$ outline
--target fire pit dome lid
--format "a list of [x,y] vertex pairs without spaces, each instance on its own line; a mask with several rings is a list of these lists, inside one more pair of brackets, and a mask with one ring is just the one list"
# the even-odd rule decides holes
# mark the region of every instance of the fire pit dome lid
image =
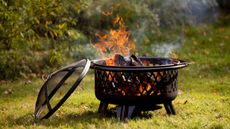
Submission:
[[49,75],[49,76],[41,88],[39,92],[35,106],[35,110],[34,115],[36,119],[40,119],[49,118],[54,112],[58,110],[60,106],[64,103],[77,87],[80,83],[83,78],[84,78],[88,71],[91,63],[89,59],[84,59],[79,61],[72,64],[66,66],[57,71],[56,71]]

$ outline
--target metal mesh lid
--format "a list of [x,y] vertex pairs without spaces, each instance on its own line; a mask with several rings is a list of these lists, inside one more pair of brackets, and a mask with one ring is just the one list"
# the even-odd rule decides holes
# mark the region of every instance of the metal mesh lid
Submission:
[[36,119],[41,119],[48,118],[63,104],[77,87],[88,71],[90,66],[90,62],[88,59],[84,59],[72,64],[65,67],[51,74],[41,88],[36,101],[35,110],[34,114]]

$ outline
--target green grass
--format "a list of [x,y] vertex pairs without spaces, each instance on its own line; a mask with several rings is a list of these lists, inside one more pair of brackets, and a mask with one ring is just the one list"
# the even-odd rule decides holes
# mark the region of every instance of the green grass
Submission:
[[[39,90],[43,82],[41,79],[34,79],[28,84],[26,80],[11,82],[1,82],[0,89],[0,128],[27,128],[25,129],[32,128],[82,128],[110,128],[114,129],[125,128],[144,128],[149,129],[164,128],[192,128],[197,129],[201,128],[220,129],[230,129],[230,55],[230,26],[209,26],[205,25],[198,28],[189,27],[184,30],[187,37],[184,44],[181,49],[176,52],[179,58],[189,61],[191,63],[187,68],[180,70],[178,80],[179,78],[179,87],[180,93],[177,98],[173,101],[177,115],[173,116],[168,116],[163,108],[159,110],[148,112],[152,117],[139,117],[132,119],[127,122],[120,122],[114,117],[103,117],[96,113],[99,103],[94,94],[94,79],[92,74],[88,74],[79,87],[60,109],[48,120],[36,121],[33,116],[35,102]],[[11,94],[5,94],[5,91],[9,90],[13,90]]]

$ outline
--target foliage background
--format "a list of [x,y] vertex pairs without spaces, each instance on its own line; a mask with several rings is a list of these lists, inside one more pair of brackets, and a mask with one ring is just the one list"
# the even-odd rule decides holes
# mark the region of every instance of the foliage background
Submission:
[[[143,1],[137,0],[78,0],[68,0],[64,1],[60,0],[0,0],[0,66],[0,80],[12,80],[23,77],[26,78],[31,78],[43,75],[43,73],[50,72],[62,66],[84,58],[89,58],[91,59],[100,58],[100,56],[96,54],[96,50],[91,45],[99,40],[95,35],[96,32],[106,33],[112,28],[116,28],[113,24],[113,19],[118,15],[124,19],[125,25],[131,34],[131,38],[136,44],[136,55],[156,55],[158,54],[155,44],[170,44],[174,45],[177,43],[181,44],[184,42],[185,26],[193,26],[199,22],[194,22],[193,11],[201,9],[200,5],[202,5],[209,9],[208,11],[212,10],[216,3],[212,0],[205,3],[194,1],[184,0],[186,1],[176,0],[171,1],[163,0],[147,0]],[[194,7],[190,7],[189,4],[194,4]],[[163,51],[169,51],[168,49]]]
[[[58,0],[0,0],[0,115],[0,128],[77,128],[128,128],[147,128],[187,128],[230,129],[230,115],[230,81],[230,44],[230,20],[229,5],[218,7],[215,0],[130,0],[68,0],[64,1]],[[128,29],[132,35],[131,39],[135,40],[138,55],[147,54],[151,56],[168,56],[170,55],[177,56],[181,59],[188,61],[191,65],[179,71],[178,80],[178,96],[173,102],[178,115],[168,116],[163,108],[155,111],[143,112],[144,116],[136,117],[125,122],[121,122],[117,120],[115,115],[111,117],[100,116],[97,112],[99,102],[94,94],[94,76],[90,71],[77,88],[77,89],[55,114],[50,119],[39,121],[35,121],[33,113],[37,96],[41,87],[44,82],[41,77],[45,73],[49,73],[65,65],[84,58],[100,58],[92,47],[92,44],[98,40],[94,33],[99,31],[105,33],[117,26],[113,26],[112,21],[116,15],[122,16]],[[105,12],[109,14],[112,9],[111,15],[105,16]],[[229,0],[216,0],[224,2]]]
[[[157,25],[156,16],[147,7],[148,2],[128,1],[116,1],[108,0],[110,1],[102,0],[97,1],[89,0],[69,0],[65,1],[57,0],[1,0],[0,13],[0,34],[0,61],[0,79],[8,80],[15,79],[19,77],[33,77],[60,66],[83,58],[95,58],[95,50],[93,50],[90,42],[96,40],[94,34],[97,31],[107,31],[112,25],[112,19],[117,15],[121,15],[125,20],[130,30],[141,30],[140,25],[137,27],[138,24],[142,24],[144,23],[154,27]],[[107,16],[103,15],[102,10],[106,10],[114,12],[111,16]],[[134,32],[133,36],[135,37],[139,34]],[[137,39],[142,40],[147,37],[137,38]],[[152,29],[147,31],[152,32]],[[124,6],[128,4],[131,6]],[[136,20],[135,24],[132,23]],[[143,22],[142,20],[146,18]]]

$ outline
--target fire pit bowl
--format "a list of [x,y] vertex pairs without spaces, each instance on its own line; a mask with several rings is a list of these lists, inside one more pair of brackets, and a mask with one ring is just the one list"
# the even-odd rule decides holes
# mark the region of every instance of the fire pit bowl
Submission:
[[188,66],[186,62],[181,60],[177,60],[169,58],[155,58],[143,57],[139,59],[143,62],[144,66],[105,66],[105,60],[98,60],[93,62],[93,67],[95,75],[95,92],[96,96],[101,102],[99,109],[99,112],[104,112],[109,104],[126,105],[134,105],[136,106],[141,105],[160,104],[164,104],[166,110],[168,114],[175,114],[173,107],[171,102],[176,98],[178,92],[177,87],[177,83],[178,69]]

